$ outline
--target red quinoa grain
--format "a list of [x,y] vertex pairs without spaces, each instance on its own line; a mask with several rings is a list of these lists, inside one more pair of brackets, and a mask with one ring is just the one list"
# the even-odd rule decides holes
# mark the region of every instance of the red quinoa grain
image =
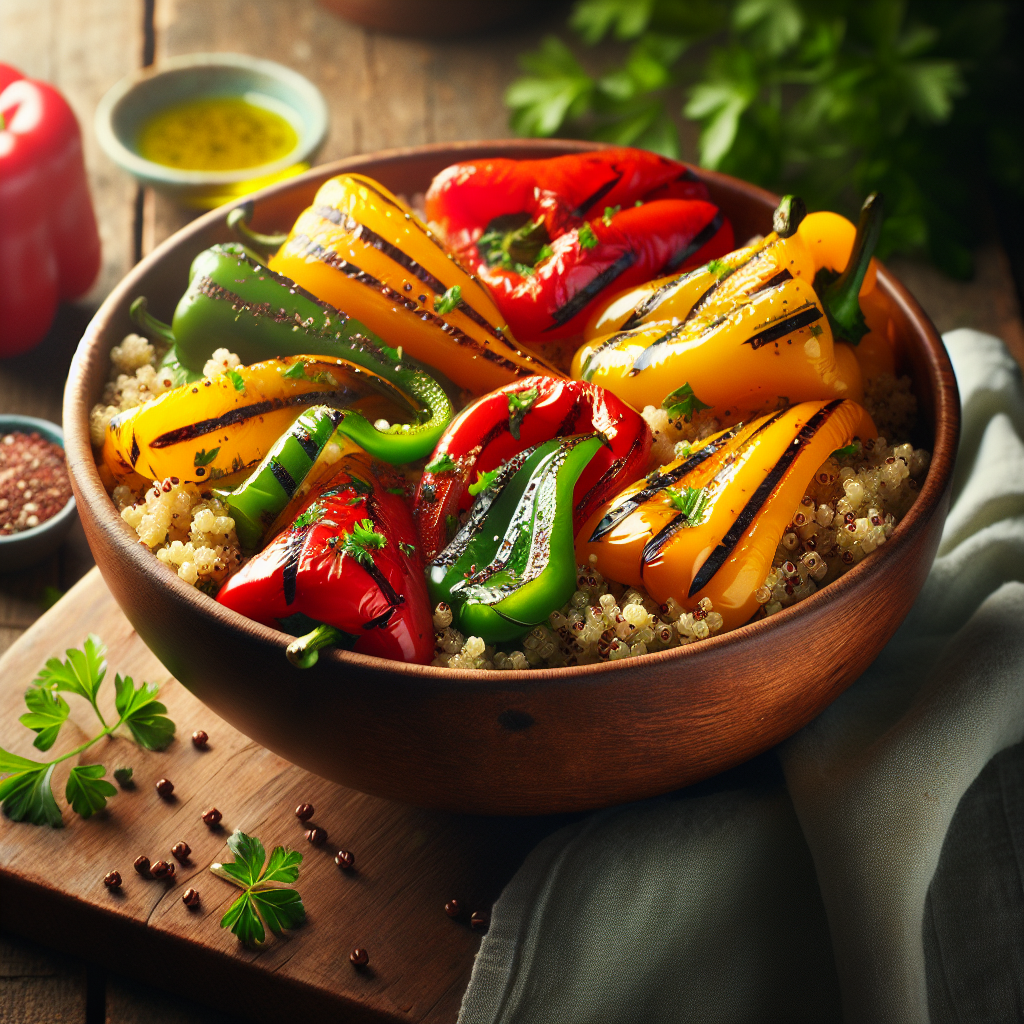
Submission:
[[36,433],[11,432],[0,437],[0,536],[13,534],[37,526],[62,510],[72,495],[63,449]]

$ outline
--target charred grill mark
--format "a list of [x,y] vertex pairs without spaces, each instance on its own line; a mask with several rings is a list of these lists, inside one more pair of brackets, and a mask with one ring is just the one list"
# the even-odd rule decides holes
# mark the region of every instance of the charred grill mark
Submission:
[[571,299],[553,312],[550,317],[555,322],[544,331],[552,330],[565,324],[575,316],[608,285],[635,263],[638,254],[629,250],[577,292]]
[[397,593],[391,583],[376,564],[371,562],[362,566],[375,582],[387,601],[393,606],[398,606],[404,604],[405,600],[404,596]]
[[788,269],[784,268],[756,288],[756,289],[749,294],[753,296],[777,286],[789,280],[792,280],[792,275]]
[[[300,248],[296,255],[300,258],[311,257],[345,274],[349,279],[382,292],[388,299],[401,304],[424,321],[436,324],[458,344],[473,350],[484,359],[496,363],[519,376],[532,375],[536,372],[511,360],[500,353],[471,337],[436,314],[425,308],[420,309],[417,304],[343,258],[333,251],[312,241],[307,235],[297,235],[294,240]],[[520,351],[503,334],[499,338],[505,346],[525,361],[543,366],[536,358]]]
[[644,319],[666,300],[681,286],[694,275],[701,272],[704,268],[698,268],[665,283],[635,307],[633,311],[621,327],[621,331],[626,332],[642,326]]
[[688,259],[696,253],[716,235],[723,223],[723,217],[720,211],[717,211],[711,221],[692,238],[690,242],[670,258],[662,268],[653,275],[657,277],[672,273],[677,269]]
[[133,430],[132,441],[130,452],[130,462],[133,469],[136,465],[141,453],[140,447],[136,436]]
[[688,519],[683,513],[679,513],[656,534],[651,539],[644,547],[641,557],[641,568],[645,567],[650,562],[659,554],[662,549],[673,536],[687,525]]
[[811,416],[755,491],[720,542],[707,558],[695,576],[688,592],[688,597],[692,597],[707,586],[731,554],[793,462],[820,429],[843,403],[843,399],[834,399]]
[[810,325],[821,319],[824,315],[820,309],[812,303],[808,303],[804,308],[788,316],[747,339],[743,344],[749,345],[756,350],[781,338],[797,330]]
[[[645,349],[640,353],[634,361],[629,374],[634,375],[647,368],[653,362],[656,355],[660,354],[660,349],[678,338],[685,328],[685,323],[680,323],[656,339]],[[720,320],[709,325],[701,334],[705,333],[720,322]]]
[[586,364],[582,369],[583,378],[588,381],[592,375],[592,368],[596,370],[600,355],[607,350],[616,347],[624,339],[634,336],[636,332],[632,330],[622,330],[609,337],[592,351],[587,358]]
[[396,608],[392,605],[385,612],[363,624],[363,630],[369,630],[376,628],[385,628],[394,614]]
[[634,441],[627,453],[612,462],[594,485],[578,503],[578,508],[586,510],[599,492],[609,485],[623,468],[627,464],[633,459],[642,446],[642,440],[638,437]]
[[621,181],[624,172],[612,165],[611,169],[615,176],[603,184],[593,193],[582,201],[572,212],[572,216],[580,218],[584,217],[587,211],[602,199]]
[[283,592],[286,604],[290,605],[295,601],[297,589],[297,578],[302,551],[306,537],[306,531],[294,533],[288,540],[284,556],[284,564],[282,573],[283,583]]
[[302,426],[297,426],[294,435],[295,439],[306,455],[310,462],[314,462],[319,455],[320,447],[318,441],[307,431]]
[[288,407],[325,403],[333,400],[339,403],[347,402],[358,396],[349,388],[340,388],[332,391],[313,391],[290,396],[285,399],[276,398],[237,407],[219,417],[198,421],[161,434],[150,443],[150,447],[160,449],[198,438],[252,418],[265,415],[277,410]]
[[273,475],[284,491],[289,499],[293,496],[298,486],[296,481],[285,467],[275,458],[270,461],[270,468]]
[[575,428],[584,409],[585,402],[581,397],[577,395],[562,421],[559,425],[554,436],[566,436],[576,432]]

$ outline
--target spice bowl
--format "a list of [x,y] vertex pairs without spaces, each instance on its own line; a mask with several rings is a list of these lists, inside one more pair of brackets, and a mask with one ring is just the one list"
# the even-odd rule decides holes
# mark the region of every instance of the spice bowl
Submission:
[[[128,307],[137,295],[147,295],[153,313],[169,320],[196,254],[231,237],[224,208],[194,220],[139,263],[108,297],[87,330],[74,359],[64,398],[68,456],[86,535],[106,583],[135,629],[168,670],[208,706],[251,738],[306,769],[354,789],[418,805],[468,813],[529,814],[584,810],[665,793],[738,764],[784,740],[814,718],[868,667],[904,619],[926,578],[946,519],[959,426],[959,403],[951,364],[934,326],[899,281],[883,267],[878,274],[904,371],[911,376],[919,403],[921,438],[933,456],[915,502],[884,545],[838,580],[780,613],[689,646],[592,665],[519,671],[481,672],[399,663],[332,648],[310,669],[293,668],[284,654],[291,636],[242,617],[181,580],[150,553],[120,516],[101,484],[89,439],[89,408],[102,394],[111,348],[133,329]],[[436,145],[358,157],[317,168],[253,195],[253,228],[264,233],[288,228],[328,178],[343,172],[363,173],[408,196],[425,190],[434,175],[454,162],[492,157],[541,158],[597,148],[596,144],[555,139]],[[769,231],[777,196],[728,176],[700,171],[714,201],[731,220],[740,239]]]
[[[76,514],[76,500],[72,496],[60,511],[36,525],[12,534],[0,534],[0,573],[18,570],[41,561],[53,553],[60,546],[74,522]],[[14,432],[27,434],[36,433],[48,441],[64,448],[64,436],[60,427],[48,421],[33,417],[9,414],[0,414],[0,439]]]
[[[108,156],[142,184],[152,187],[185,206],[206,210],[307,169],[328,134],[328,109],[322,94],[307,78],[279,63],[235,53],[197,54],[177,56],[123,78],[104,95],[95,112],[95,130],[99,143]],[[184,169],[146,158],[140,151],[140,134],[153,117],[181,104],[217,99],[242,100],[284,120],[294,133],[295,144],[276,160],[234,169],[210,170]]]

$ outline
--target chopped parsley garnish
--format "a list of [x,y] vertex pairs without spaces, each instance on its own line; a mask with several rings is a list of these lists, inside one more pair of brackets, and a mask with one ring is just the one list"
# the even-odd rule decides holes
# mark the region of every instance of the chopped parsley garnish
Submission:
[[539,397],[539,391],[537,387],[533,387],[518,393],[512,391],[508,395],[509,429],[514,439],[520,440],[520,430],[524,417]]
[[706,265],[708,272],[720,280],[727,276],[731,273],[732,268],[721,259],[713,259]]
[[699,400],[688,382],[681,387],[670,393],[662,402],[662,407],[667,411],[670,418],[675,419],[681,417],[689,423],[694,413],[711,408],[711,406]]
[[195,468],[208,466],[216,458],[220,451],[220,446],[207,452],[204,448],[194,454],[194,466]]
[[354,524],[352,532],[344,537],[341,546],[341,552],[355,559],[360,565],[367,566],[373,564],[373,552],[384,548],[387,543],[386,537],[374,529],[374,521],[368,518]]
[[220,921],[221,928],[228,927],[245,945],[257,945],[264,942],[266,937],[265,925],[277,936],[285,929],[291,929],[305,921],[306,912],[299,893],[287,886],[297,881],[302,854],[279,846],[273,849],[268,862],[264,846],[259,839],[236,830],[226,842],[236,859],[230,864],[213,863],[210,868],[213,873],[243,890],[238,899],[233,903]]
[[605,225],[610,227],[614,216],[617,213],[621,210],[621,205],[617,205],[613,207],[605,207],[602,217],[602,220]]
[[681,513],[687,522],[686,526],[697,526],[703,521],[704,515],[710,496],[704,488],[697,488],[687,487],[680,490],[668,486],[665,491],[674,508]]
[[288,369],[282,372],[282,377],[288,379],[302,379],[306,377],[306,364],[300,360],[291,365]]
[[225,374],[231,382],[237,392],[241,393],[245,393],[245,382],[240,373],[230,368]]
[[584,223],[578,230],[578,235],[580,247],[588,250],[594,248],[599,244],[599,240],[593,230],[589,223]]
[[813,337],[818,337],[823,333],[823,329],[820,325],[816,324],[812,324],[809,329],[810,333]]
[[861,448],[860,443],[855,441],[850,444],[843,447],[832,452],[831,457],[840,460],[844,458],[856,456],[860,454]]
[[537,253],[536,264],[539,264],[553,256],[554,254],[553,248],[549,245],[545,243]]
[[449,288],[440,296],[435,296],[433,304],[435,312],[444,315],[452,311],[460,304],[462,299],[461,285],[454,285]]
[[425,471],[434,474],[454,471],[458,468],[455,462],[449,454],[445,453],[426,465]]
[[501,467],[488,471],[478,471],[477,476],[477,480],[468,486],[468,491],[470,495],[476,496],[485,491],[490,487],[501,472]]
[[414,545],[408,542],[399,542],[398,546],[400,551],[405,555],[410,558],[414,557],[416,553],[416,549]]

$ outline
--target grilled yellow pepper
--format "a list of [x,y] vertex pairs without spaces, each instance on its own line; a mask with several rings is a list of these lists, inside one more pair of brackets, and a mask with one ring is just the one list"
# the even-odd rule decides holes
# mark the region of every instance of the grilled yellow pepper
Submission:
[[382,185],[366,176],[347,174],[328,180],[317,193],[313,203],[299,217],[281,248],[269,260],[270,268],[294,280],[305,289],[366,325],[390,345],[437,369],[477,396],[522,377],[537,374],[565,376],[537,355],[524,351],[515,341],[486,289],[450,255],[423,222]]
[[[848,265],[839,279],[817,277],[812,250],[801,241],[793,242],[795,217],[776,217],[782,236],[760,250],[740,250],[712,263],[649,294],[622,322],[621,331],[586,342],[573,357],[572,376],[604,386],[638,409],[655,404],[688,415],[695,409],[712,409],[712,416],[735,418],[806,400],[839,398],[860,401],[863,396],[862,372],[851,346],[834,343],[835,331],[857,342],[868,331],[858,301],[881,224],[881,205],[873,196],[866,204]],[[785,202],[777,213],[793,211]]]
[[660,603],[672,598],[691,611],[706,596],[723,617],[725,630],[747,623],[758,607],[754,592],[763,584],[784,531],[816,471],[832,452],[858,438],[873,438],[877,432],[868,414],[855,402],[835,400],[827,402],[807,402],[716,434],[684,456],[631,485],[595,512],[576,537],[577,560],[583,565],[592,562],[605,577],[644,588]]
[[236,474],[257,465],[305,407],[325,404],[345,411],[339,430],[351,434],[367,448],[376,433],[385,444],[389,434],[370,425],[382,418],[392,422],[413,412],[401,391],[385,379],[357,365],[338,358],[314,356],[288,356],[244,366],[178,387],[153,401],[116,415],[110,422],[103,446],[103,461],[119,482],[136,473],[150,480],[212,481]]

